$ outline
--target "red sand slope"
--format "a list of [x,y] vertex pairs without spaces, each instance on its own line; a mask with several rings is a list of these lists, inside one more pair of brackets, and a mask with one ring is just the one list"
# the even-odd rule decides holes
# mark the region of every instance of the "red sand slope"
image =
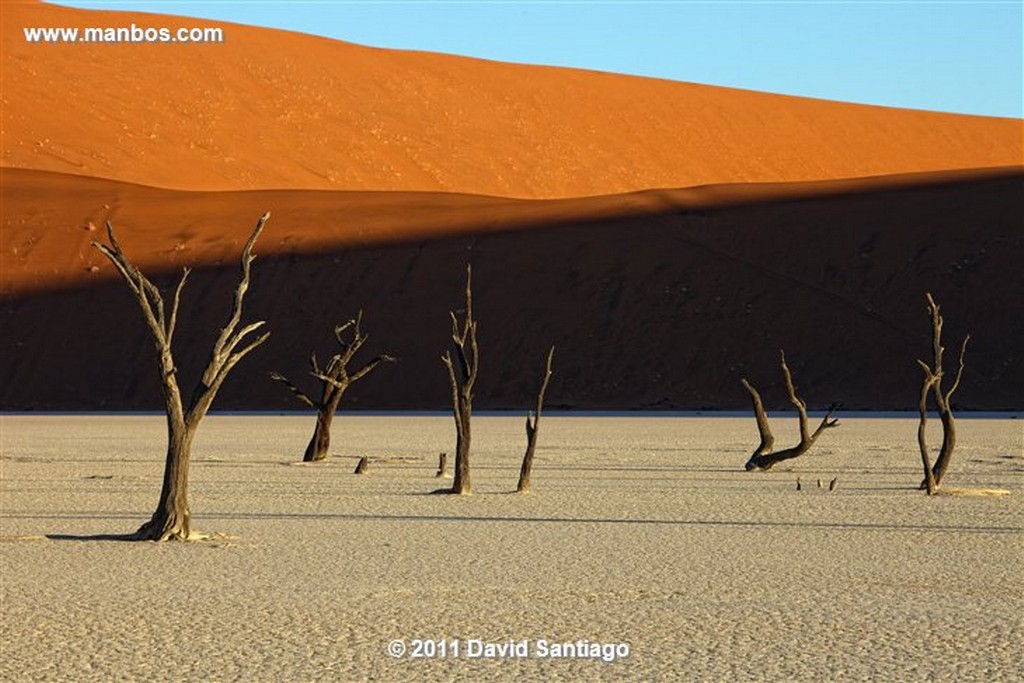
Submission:
[[22,39],[25,26],[196,26],[209,22],[4,2],[0,246],[0,409],[159,409],[150,345],[131,296],[88,242],[101,237],[103,220],[113,220],[125,248],[143,269],[165,279],[184,264],[194,266],[176,339],[180,375],[187,384],[204,360],[236,280],[238,250],[260,212],[274,214],[258,246],[249,313],[266,320],[274,336],[226,384],[217,408],[296,408],[289,395],[265,377],[270,368],[301,378],[310,349],[329,354],[331,327],[362,307],[373,345],[402,359],[351,390],[348,400],[364,408],[444,408],[449,395],[439,357],[450,333],[447,310],[458,306],[464,264],[473,260],[483,356],[479,408],[521,408],[531,401],[544,352],[552,342],[559,347],[549,398],[553,405],[584,409],[743,408],[747,402],[737,378],[748,374],[772,405],[783,405],[775,354],[782,345],[812,406],[838,399],[855,408],[912,408],[920,377],[913,360],[929,351],[923,292],[932,290],[943,305],[952,344],[967,330],[974,335],[959,402],[973,408],[1024,408],[1024,335],[1019,324],[1024,293],[1022,122],[851,105],[584,71],[503,64],[449,56],[373,49],[280,31],[228,25],[226,45],[29,45]]
[[142,14],[77,10],[48,5],[3,3],[3,166],[95,176],[170,188],[207,190],[267,188],[439,191],[522,197],[570,197],[719,183],[797,181],[1022,164],[1022,121],[869,107],[578,70],[514,65],[436,54],[375,49],[299,34],[227,24],[224,45],[43,45],[26,43],[21,30],[27,26],[202,26],[210,22]]
[[774,407],[785,406],[776,363],[778,347],[785,347],[798,382],[813,407],[838,398],[852,408],[914,408],[920,372],[913,361],[929,352],[923,292],[934,291],[946,316],[947,345],[973,334],[959,407],[1024,409],[1024,328],[1020,327],[1024,254],[1024,172],[1003,170],[772,187],[730,187],[546,202],[430,194],[314,192],[183,193],[37,172],[8,171],[4,173],[3,289],[0,305],[0,409],[158,409],[161,404],[152,364],[152,348],[128,290],[87,243],[103,234],[85,227],[112,215],[126,251],[153,273],[188,264],[199,265],[185,292],[177,349],[182,379],[192,381],[225,314],[237,275],[238,250],[261,211],[274,213],[257,247],[249,314],[267,320],[273,337],[239,368],[219,398],[217,408],[301,408],[265,374],[273,368],[302,379],[310,350],[329,355],[333,325],[363,308],[372,353],[387,350],[402,360],[351,389],[349,407],[443,409],[449,396],[440,357],[450,333],[447,311],[458,305],[465,262],[473,260],[483,359],[478,408],[521,408],[530,404],[547,345],[557,344],[556,370],[548,396],[552,405],[584,409],[745,408],[747,399],[737,379],[747,374]]

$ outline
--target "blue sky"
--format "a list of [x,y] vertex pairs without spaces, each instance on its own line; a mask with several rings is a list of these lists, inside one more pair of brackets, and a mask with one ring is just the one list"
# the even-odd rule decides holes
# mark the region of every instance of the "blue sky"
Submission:
[[289,29],[375,46],[436,51],[516,62],[570,66],[854,102],[996,116],[1024,117],[1024,61],[1022,0],[964,1],[896,1],[710,2],[706,1],[586,2],[376,1],[348,2],[321,0],[312,2],[61,2],[66,5],[177,14]]

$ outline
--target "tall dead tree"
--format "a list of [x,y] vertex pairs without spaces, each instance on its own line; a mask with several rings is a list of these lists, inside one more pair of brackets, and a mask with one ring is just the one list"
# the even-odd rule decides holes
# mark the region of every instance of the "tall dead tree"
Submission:
[[218,391],[230,372],[240,360],[269,338],[269,331],[254,338],[248,337],[264,325],[264,320],[241,325],[244,298],[250,283],[250,267],[253,260],[253,246],[270,215],[266,212],[258,221],[242,252],[240,280],[235,290],[231,313],[213,346],[210,358],[186,405],[179,387],[172,346],[181,293],[190,272],[186,267],[175,289],[169,312],[160,290],[130,262],[115,237],[112,225],[108,221],[106,227],[109,245],[93,241],[92,245],[106,255],[121,274],[136,298],[156,346],[157,361],[167,414],[168,442],[161,494],[157,507],[150,520],[141,526],[132,537],[139,540],[188,540],[203,536],[192,531],[187,489],[192,442],[199,424],[207,413]]
[[318,400],[314,400],[284,376],[276,372],[269,373],[272,378],[288,387],[299,400],[317,411],[315,429],[303,456],[303,462],[323,461],[328,457],[332,421],[343,396],[351,384],[361,379],[383,362],[394,362],[394,358],[386,354],[378,355],[353,373],[347,368],[368,338],[360,329],[362,314],[360,310],[357,317],[335,327],[334,336],[341,350],[331,358],[326,367],[321,368],[314,352],[310,358],[310,374],[321,382]]
[[[943,362],[944,348],[941,343],[943,320],[938,306],[929,292],[926,296],[927,302],[927,311],[931,322],[933,362],[931,366],[921,360],[916,361],[924,373],[920,402],[920,423],[918,433],[918,439],[925,475],[920,487],[932,494],[940,487],[949,465],[956,441],[955,421],[951,406],[951,400],[954,393],[959,386],[965,365],[964,358],[970,335],[965,336],[960,349],[957,371],[952,384],[948,391],[943,391],[942,382],[944,375]],[[931,465],[925,435],[925,424],[927,420],[927,397],[930,392],[940,416],[943,432],[943,440],[933,468]]]
[[452,390],[453,412],[457,436],[454,479],[451,492],[462,495],[471,494],[470,459],[472,403],[478,371],[477,322],[473,319],[471,279],[471,265],[467,265],[465,294],[466,300],[464,316],[461,322],[454,311],[450,313],[452,324],[452,340],[456,355],[454,361],[450,349],[441,358],[447,369]]
[[824,430],[838,425],[838,419],[829,419],[839,406],[838,402],[831,404],[822,421],[812,434],[809,429],[806,403],[797,396],[791,373],[787,365],[784,352],[780,349],[780,363],[790,401],[797,409],[799,418],[800,440],[796,446],[778,451],[773,451],[774,440],[761,398],[757,391],[744,377],[740,380],[751,397],[760,436],[760,443],[745,465],[745,470],[768,470],[779,462],[801,456],[809,450]]
[[517,493],[529,493],[531,484],[531,473],[540,419],[546,391],[552,372],[551,368],[553,359],[554,347],[552,346],[547,356],[545,371],[537,400],[536,410],[528,413],[526,420],[527,445],[522,462],[519,480],[517,486]]

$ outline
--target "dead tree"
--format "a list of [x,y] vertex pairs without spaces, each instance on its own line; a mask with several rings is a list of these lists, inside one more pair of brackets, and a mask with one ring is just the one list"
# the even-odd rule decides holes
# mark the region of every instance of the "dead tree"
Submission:
[[780,363],[790,401],[797,409],[799,418],[800,440],[796,446],[778,451],[773,451],[774,440],[761,398],[757,391],[744,377],[740,380],[751,397],[760,436],[760,443],[745,465],[745,470],[768,470],[779,462],[801,456],[809,450],[824,430],[838,425],[838,419],[829,419],[839,406],[838,402],[831,404],[821,423],[812,434],[809,430],[806,403],[797,396],[791,373],[786,363],[784,352],[780,349]]
[[526,420],[527,447],[523,459],[517,489],[517,493],[529,493],[531,484],[531,472],[540,419],[547,387],[552,373],[551,368],[554,350],[553,345],[547,356],[545,371],[541,386],[538,394],[536,410],[528,413]]
[[211,356],[201,377],[185,404],[178,384],[177,370],[172,351],[172,340],[176,325],[181,293],[190,271],[186,267],[175,289],[169,312],[160,290],[130,262],[115,237],[112,225],[108,221],[106,227],[109,245],[96,242],[91,243],[110,259],[136,297],[156,346],[157,361],[167,414],[168,442],[161,494],[157,507],[150,520],[141,526],[131,538],[139,540],[187,540],[203,537],[192,530],[187,489],[191,449],[195,433],[227,376],[240,360],[269,338],[269,331],[254,338],[248,337],[264,325],[264,320],[241,325],[244,298],[250,283],[250,267],[253,260],[253,246],[270,215],[266,212],[258,221],[242,252],[240,281],[235,290],[232,310],[212,349]]
[[434,478],[448,478],[447,469],[447,454],[448,453],[444,452],[439,453],[438,468]]
[[451,492],[462,495],[471,494],[470,459],[472,403],[478,371],[477,322],[473,319],[471,280],[471,265],[467,265],[465,314],[461,324],[455,312],[450,313],[452,324],[452,340],[457,357],[453,360],[450,349],[441,358],[447,369],[452,390],[453,412],[457,435],[454,478]]
[[354,372],[349,372],[348,367],[355,355],[369,338],[360,329],[362,314],[361,310],[357,317],[335,327],[334,336],[342,350],[330,359],[325,368],[321,368],[314,352],[310,358],[310,374],[321,382],[320,399],[315,401],[287,378],[276,372],[270,373],[271,378],[285,385],[299,400],[317,411],[317,417],[314,431],[303,456],[303,462],[323,461],[328,457],[332,422],[343,395],[351,384],[361,379],[383,362],[395,362],[394,358],[386,354],[378,355]]
[[362,456],[357,463],[356,467],[354,470],[354,474],[363,474],[367,473],[369,461],[367,456]]
[[[920,487],[931,495],[940,487],[949,465],[956,441],[955,421],[951,406],[951,400],[954,393],[959,386],[964,366],[964,358],[970,335],[965,336],[960,349],[958,367],[952,385],[948,391],[943,392],[942,383],[944,374],[943,365],[944,348],[941,344],[943,321],[939,307],[929,292],[926,296],[928,304],[927,308],[932,328],[932,340],[933,362],[931,366],[921,360],[916,361],[924,372],[924,376],[920,396],[920,422],[918,432],[918,439],[925,475]],[[938,410],[943,432],[943,440],[933,468],[931,465],[925,435],[925,426],[927,419],[927,397],[930,392]]]

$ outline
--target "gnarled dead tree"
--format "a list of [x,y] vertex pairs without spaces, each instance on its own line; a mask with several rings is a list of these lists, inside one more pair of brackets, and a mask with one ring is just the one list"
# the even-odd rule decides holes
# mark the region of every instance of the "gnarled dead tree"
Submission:
[[471,265],[467,265],[466,286],[465,294],[466,300],[464,319],[460,322],[455,312],[451,312],[452,330],[452,340],[457,357],[453,360],[451,351],[447,351],[441,358],[447,369],[452,390],[453,412],[456,427],[457,439],[452,493],[467,495],[471,494],[470,456],[472,403],[478,368],[477,322],[473,319],[471,279]]
[[[939,307],[929,292],[926,296],[928,304],[927,308],[932,327],[932,340],[933,362],[931,366],[921,360],[916,361],[925,373],[920,394],[920,421],[918,431],[918,440],[924,471],[924,479],[919,487],[932,495],[940,486],[948,468],[956,441],[955,420],[951,408],[951,399],[959,385],[964,367],[964,358],[970,335],[965,336],[960,349],[958,367],[952,385],[948,391],[943,392],[942,383],[944,374],[943,365],[944,348],[941,344],[943,321]],[[930,461],[925,433],[927,418],[927,397],[930,392],[938,410],[943,430],[943,440],[933,468]]]
[[310,358],[310,374],[321,382],[320,400],[314,400],[284,376],[276,372],[270,373],[271,378],[285,385],[303,403],[317,410],[316,426],[303,456],[303,462],[321,461],[327,459],[330,443],[330,432],[333,419],[342,398],[349,386],[365,376],[383,362],[395,362],[394,358],[386,354],[380,354],[352,373],[347,367],[368,338],[360,329],[362,314],[361,310],[357,317],[335,327],[334,335],[342,351],[333,356],[325,367],[321,368],[314,352]]
[[547,356],[545,371],[541,386],[538,394],[536,410],[528,413],[526,420],[527,445],[522,462],[519,480],[517,486],[517,493],[528,493],[531,485],[531,473],[540,419],[546,391],[552,372],[551,368],[553,359],[554,347],[552,346]]
[[187,491],[191,447],[198,425],[205,416],[224,381],[237,363],[270,337],[267,331],[254,338],[248,338],[265,324],[263,320],[241,326],[244,299],[250,283],[250,267],[253,260],[253,246],[270,215],[266,212],[259,220],[242,253],[240,281],[236,288],[230,317],[218,336],[203,374],[185,404],[178,383],[172,347],[181,293],[190,271],[185,268],[175,290],[169,312],[159,289],[129,261],[115,237],[112,225],[108,222],[106,226],[109,245],[96,242],[91,243],[110,259],[136,297],[157,349],[157,361],[167,414],[168,440],[162,488],[158,505],[150,520],[139,528],[132,538],[139,540],[188,540],[203,537],[192,530]]
[[780,348],[780,363],[790,401],[797,409],[799,417],[800,439],[799,443],[793,447],[773,452],[774,440],[761,398],[757,391],[744,377],[740,380],[751,397],[760,436],[760,443],[745,465],[745,470],[768,470],[779,462],[797,457],[807,452],[825,429],[837,426],[839,421],[830,417],[840,405],[836,402],[830,405],[826,414],[813,434],[809,431],[808,416],[805,402],[797,396],[791,373],[786,363],[784,352]]

